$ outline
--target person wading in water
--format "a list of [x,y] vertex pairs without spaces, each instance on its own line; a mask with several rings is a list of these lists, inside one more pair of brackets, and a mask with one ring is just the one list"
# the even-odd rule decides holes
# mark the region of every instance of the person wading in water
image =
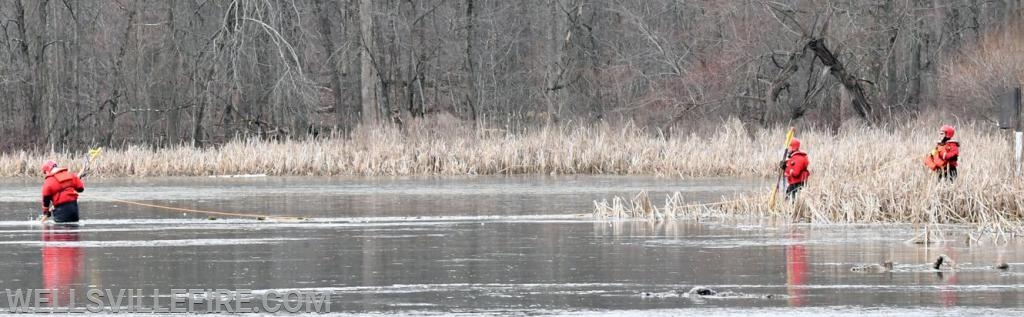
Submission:
[[78,176],[70,172],[65,168],[58,167],[58,164],[52,160],[48,160],[42,164],[41,169],[45,178],[42,188],[42,202],[43,216],[42,221],[52,218],[54,222],[60,223],[65,222],[77,222],[79,219],[79,210],[77,202],[79,194],[84,191],[84,183]]

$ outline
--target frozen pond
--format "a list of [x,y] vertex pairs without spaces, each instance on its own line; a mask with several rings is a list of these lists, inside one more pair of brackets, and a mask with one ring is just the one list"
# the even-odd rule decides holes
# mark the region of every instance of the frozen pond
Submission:
[[[36,222],[38,183],[29,181],[7,181],[0,184],[0,260],[0,290],[42,288],[62,290],[55,296],[83,296],[87,289],[177,289],[328,290],[333,293],[332,312],[363,314],[523,314],[660,316],[687,315],[726,316],[775,315],[779,316],[876,314],[902,316],[1021,314],[1024,301],[1024,245],[1016,241],[994,243],[988,238],[966,244],[966,237],[950,227],[939,243],[927,246],[905,242],[916,235],[910,226],[778,226],[767,222],[707,220],[665,223],[596,221],[588,217],[593,200],[645,190],[658,202],[670,191],[682,191],[691,201],[711,201],[762,185],[757,181],[714,179],[689,180],[610,176],[525,176],[515,177],[362,178],[182,178],[93,181],[82,198],[83,224],[73,228],[42,226]],[[179,208],[305,218],[298,221],[219,216],[213,221],[205,214],[112,202],[111,198]],[[893,271],[881,273],[851,272],[851,266],[895,261]],[[941,253],[955,260],[956,269],[933,270],[929,264]],[[698,285],[719,292],[709,297],[686,293]],[[1009,271],[991,268],[997,262],[1009,262]]]

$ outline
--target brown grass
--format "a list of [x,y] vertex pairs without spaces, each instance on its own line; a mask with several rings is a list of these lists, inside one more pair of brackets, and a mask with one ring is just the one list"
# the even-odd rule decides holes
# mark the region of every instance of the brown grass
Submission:
[[[724,125],[710,137],[694,135],[668,139],[648,134],[633,126],[617,127],[610,126],[542,128],[518,134],[507,134],[497,130],[475,129],[458,125],[437,128],[425,125],[414,125],[404,132],[393,128],[366,128],[357,130],[351,137],[304,141],[272,141],[238,140],[213,148],[178,147],[159,149],[137,146],[105,151],[94,163],[94,176],[194,176],[243,174],[294,175],[398,175],[537,174],[640,174],[695,177],[708,176],[766,176],[771,159],[759,154],[768,151],[771,131],[759,131],[752,140],[735,120]],[[22,152],[0,154],[0,176],[38,176],[38,164],[48,158],[55,158],[76,170],[83,156],[81,151],[37,154]]]
[[[708,205],[683,203],[679,196],[669,197],[663,207],[649,207],[643,196],[627,202],[617,197],[612,203],[596,202],[595,214],[604,217],[637,217],[649,219],[731,215],[738,216],[765,216],[820,223],[866,223],[893,222],[927,224],[953,223],[977,225],[979,229],[1001,232],[1017,232],[1024,216],[1024,184],[1019,177],[1013,176],[1011,148],[1008,135],[989,127],[961,126],[956,137],[962,142],[959,178],[954,182],[939,182],[934,174],[925,169],[920,159],[937,140],[937,124],[917,124],[892,131],[862,127],[846,129],[835,135],[813,131],[798,133],[811,160],[811,178],[795,203],[780,202],[775,209],[767,205],[770,188],[739,196],[735,199]],[[773,158],[778,154],[774,151],[762,151],[759,155]]]
[[[136,146],[118,150],[107,150],[94,164],[96,176],[189,176],[247,174],[295,175],[549,174],[642,174],[675,177],[731,176],[738,177],[773,177],[777,170],[784,128],[746,131],[738,121],[730,120],[709,135],[686,135],[669,139],[644,133],[639,128],[609,126],[545,128],[518,134],[453,125],[442,127],[414,123],[407,131],[385,128],[359,129],[351,138],[278,142],[239,140],[214,148],[179,147],[159,150]],[[969,223],[1002,231],[1016,228],[1024,213],[1024,182],[1013,176],[1009,136],[989,126],[961,125],[956,136],[962,143],[960,178],[952,183],[939,182],[919,161],[937,140],[938,123],[916,123],[896,128],[871,128],[849,123],[837,134],[804,130],[798,133],[811,160],[812,177],[795,204],[780,204],[779,208],[766,207],[768,188],[711,206],[686,204],[680,194],[669,198],[659,208],[643,195],[628,201],[621,199],[596,204],[599,216],[675,219],[706,214],[780,217],[824,223],[862,223],[885,222],[927,223]],[[38,176],[38,163],[51,156],[68,163],[74,171],[82,154],[69,152],[40,154],[22,152],[0,154],[0,176]]]

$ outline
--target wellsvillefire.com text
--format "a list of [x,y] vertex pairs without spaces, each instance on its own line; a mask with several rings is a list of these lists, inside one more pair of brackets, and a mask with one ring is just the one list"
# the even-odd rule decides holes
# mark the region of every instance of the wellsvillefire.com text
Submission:
[[332,291],[299,290],[270,290],[254,291],[246,289],[233,290],[221,289],[180,289],[162,290],[124,289],[91,289],[85,290],[84,296],[74,289],[5,289],[8,312],[20,313],[41,312],[80,313],[92,312],[127,313],[174,313],[203,312],[212,313],[289,312],[330,313]]

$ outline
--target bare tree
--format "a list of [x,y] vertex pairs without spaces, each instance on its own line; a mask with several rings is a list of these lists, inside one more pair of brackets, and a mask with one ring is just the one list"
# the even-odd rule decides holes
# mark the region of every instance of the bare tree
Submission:
[[[491,0],[429,0],[199,1],[136,1],[0,0],[0,89],[0,133],[10,136],[0,143],[4,149],[140,144],[208,146],[236,138],[313,138],[323,131],[349,131],[359,124],[403,123],[410,118],[429,120],[440,115],[484,126],[499,126],[513,130],[550,123],[589,124],[597,120],[631,120],[643,126],[667,131],[694,128],[693,122],[739,117],[748,125],[769,125],[801,121],[837,127],[847,117],[882,123],[950,102],[988,104],[991,92],[965,78],[979,75],[956,67],[980,67],[966,55],[1005,56],[991,50],[1012,50],[1013,33],[1004,31],[1023,20],[1019,1],[833,0],[644,1],[570,0],[522,2]],[[984,80],[990,85],[1002,85],[1008,74]]]

